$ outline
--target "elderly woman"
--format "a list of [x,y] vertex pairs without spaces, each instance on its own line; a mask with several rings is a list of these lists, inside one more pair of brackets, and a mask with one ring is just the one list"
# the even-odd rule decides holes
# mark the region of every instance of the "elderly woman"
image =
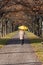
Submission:
[[22,45],[23,45],[24,41],[24,37],[25,31],[23,30],[19,30],[19,38]]

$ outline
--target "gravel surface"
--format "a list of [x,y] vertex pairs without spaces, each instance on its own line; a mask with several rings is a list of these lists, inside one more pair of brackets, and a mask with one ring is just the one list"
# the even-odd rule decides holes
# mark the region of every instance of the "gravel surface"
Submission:
[[14,37],[7,42],[7,46],[6,44],[3,48],[0,49],[0,65],[42,65],[42,64],[39,60],[35,54],[34,50],[33,49],[30,44],[30,42],[25,34],[24,44],[22,46],[19,39],[18,32]]

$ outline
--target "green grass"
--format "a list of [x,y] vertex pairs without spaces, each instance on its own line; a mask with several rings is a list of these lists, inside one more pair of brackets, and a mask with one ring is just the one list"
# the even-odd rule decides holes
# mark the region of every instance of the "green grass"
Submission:
[[43,40],[43,39],[42,39],[30,32],[27,32],[27,35],[33,48],[36,54],[40,60],[41,61],[43,62],[43,43],[42,45]]
[[15,32],[13,32],[8,34],[4,37],[0,38],[0,48],[2,48],[4,44],[5,45],[7,44],[5,43],[15,35],[17,31]]
[[2,45],[6,45],[5,44],[7,40],[8,39],[0,39],[0,46]]

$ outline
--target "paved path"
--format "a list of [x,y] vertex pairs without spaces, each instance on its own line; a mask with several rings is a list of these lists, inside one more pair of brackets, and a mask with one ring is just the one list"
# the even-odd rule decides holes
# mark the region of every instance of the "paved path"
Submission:
[[19,41],[18,34],[16,34],[12,39],[7,42],[7,45],[0,49],[0,65],[41,65],[41,61],[40,63],[32,48],[30,44],[28,39],[27,39],[25,34],[25,38],[24,43],[22,46]]

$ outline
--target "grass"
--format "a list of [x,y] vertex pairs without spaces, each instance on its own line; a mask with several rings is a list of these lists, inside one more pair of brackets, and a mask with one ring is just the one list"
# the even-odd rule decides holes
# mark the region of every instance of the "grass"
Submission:
[[43,62],[43,45],[40,43],[35,44],[37,43],[35,43],[30,44],[32,45],[34,49],[36,54],[40,60],[41,61]]
[[4,45],[0,45],[0,48],[4,47],[2,46]]
[[6,43],[6,42],[13,37],[16,33],[17,32],[13,32],[8,34],[4,37],[0,38],[0,48],[4,47],[2,46],[7,44]]
[[30,32],[27,32],[28,37],[34,50],[36,54],[40,60],[41,61],[43,62],[43,44],[40,42],[43,42],[43,39],[42,39]]

